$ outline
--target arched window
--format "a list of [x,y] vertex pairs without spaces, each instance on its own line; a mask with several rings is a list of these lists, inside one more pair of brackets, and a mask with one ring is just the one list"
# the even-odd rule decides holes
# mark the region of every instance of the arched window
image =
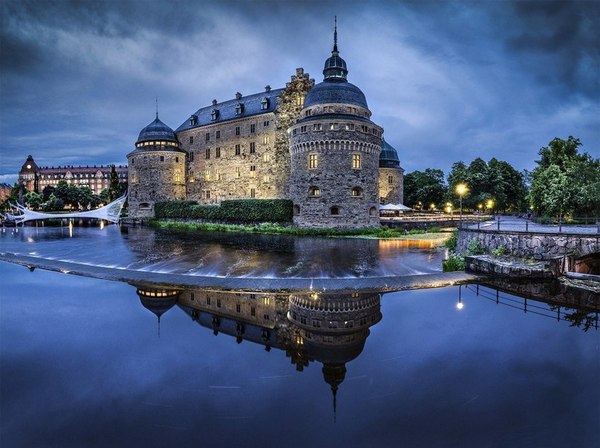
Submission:
[[145,203],[140,203],[139,207],[141,208],[139,209],[150,209],[151,207],[149,203],[143,202]]
[[337,206],[332,206],[330,209],[330,214],[334,216],[339,216],[341,213],[341,208]]
[[314,197],[319,197],[321,194],[320,188],[315,186],[311,186],[309,189],[309,196]]
[[296,216],[300,215],[300,207],[298,205],[294,205],[293,208],[293,215]]
[[362,188],[358,187],[354,187],[353,189],[352,187],[351,193],[353,197],[361,197],[363,196],[363,192]]
[[375,207],[371,207],[369,210],[369,216],[377,216],[377,208]]

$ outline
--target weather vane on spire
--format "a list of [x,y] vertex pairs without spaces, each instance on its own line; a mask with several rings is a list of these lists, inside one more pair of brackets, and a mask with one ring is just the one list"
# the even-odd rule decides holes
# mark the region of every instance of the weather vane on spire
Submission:
[[337,43],[337,16],[334,16],[334,46],[333,50],[334,52],[338,52]]

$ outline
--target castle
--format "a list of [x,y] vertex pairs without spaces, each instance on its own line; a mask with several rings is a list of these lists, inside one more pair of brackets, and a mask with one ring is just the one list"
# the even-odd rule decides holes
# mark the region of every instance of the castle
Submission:
[[372,121],[365,96],[359,88],[347,81],[348,69],[338,50],[336,28],[332,53],[325,62],[323,82],[317,84],[299,67],[284,88],[276,89],[266,86],[263,92],[245,96],[238,92],[235,98],[224,102],[212,101],[212,105],[199,109],[174,131],[158,118],[141,130],[132,152],[128,154],[129,217],[154,217],[154,204],[159,201],[176,200],[193,200],[203,204],[217,204],[226,199],[290,199],[293,203],[295,225],[306,227],[366,227],[379,225],[379,203],[403,203],[403,173],[396,150],[383,139],[383,129]]

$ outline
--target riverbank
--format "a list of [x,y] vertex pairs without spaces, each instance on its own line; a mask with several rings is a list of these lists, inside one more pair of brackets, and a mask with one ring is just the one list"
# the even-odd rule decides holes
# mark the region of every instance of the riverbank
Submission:
[[390,239],[413,239],[440,240],[440,244],[450,237],[450,233],[444,232],[438,227],[432,227],[427,230],[418,229],[407,231],[397,228],[378,227],[353,229],[304,228],[268,223],[249,225],[212,223],[189,221],[169,221],[155,220],[150,222],[149,226],[156,229],[183,231],[220,232],[251,233],[283,235],[300,236],[333,237],[356,237]]

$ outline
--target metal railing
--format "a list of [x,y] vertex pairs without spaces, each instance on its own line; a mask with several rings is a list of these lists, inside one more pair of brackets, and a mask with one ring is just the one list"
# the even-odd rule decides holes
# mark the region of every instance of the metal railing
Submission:
[[560,221],[552,224],[538,223],[530,219],[508,216],[499,215],[479,221],[476,224],[465,221],[459,224],[459,228],[466,230],[491,230],[510,232],[510,231],[532,233],[571,234],[600,234],[600,218],[588,218],[580,219],[579,222],[590,224],[578,224],[576,220],[565,223]]

